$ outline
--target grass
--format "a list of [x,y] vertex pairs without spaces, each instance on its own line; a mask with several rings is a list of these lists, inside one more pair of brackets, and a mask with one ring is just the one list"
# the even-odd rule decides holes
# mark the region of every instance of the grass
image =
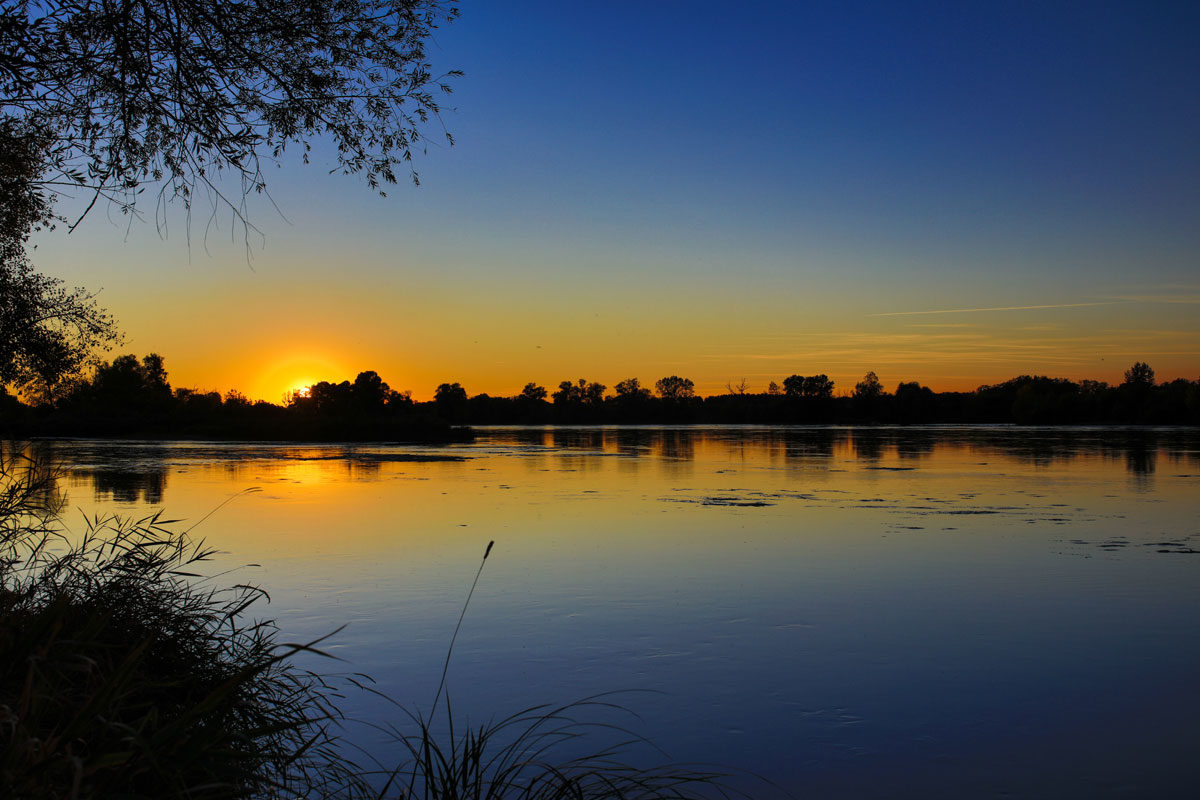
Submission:
[[[296,654],[319,651],[320,642],[282,643],[274,621],[254,617],[267,592],[247,584],[225,585],[204,570],[215,552],[159,514],[133,521],[112,516],[88,519],[81,534],[70,535],[62,524],[56,474],[43,462],[20,453],[0,453],[0,796],[11,798],[186,798],[190,800],[320,798],[451,800],[513,798],[523,800],[626,798],[676,800],[730,795],[723,773],[677,766],[638,768],[628,760],[648,743],[622,725],[600,720],[607,713],[624,711],[609,695],[561,706],[538,706],[479,725],[465,725],[456,716],[445,684],[456,628],[431,712],[422,714],[390,699],[397,721],[382,726],[401,750],[390,767],[347,744],[340,703],[349,691],[374,691],[363,676],[330,677],[298,666]],[[486,552],[458,622],[460,626],[487,558]]]

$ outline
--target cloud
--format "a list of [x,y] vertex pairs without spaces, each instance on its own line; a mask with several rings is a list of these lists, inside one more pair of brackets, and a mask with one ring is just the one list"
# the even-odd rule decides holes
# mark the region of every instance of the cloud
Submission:
[[1123,301],[1117,300],[1060,304],[970,308],[912,311],[885,312],[867,315],[872,317],[947,314],[984,312],[1035,310],[1109,305]]
[[1126,302],[1149,303],[1186,304],[1200,304],[1200,294],[1140,294],[1138,295],[1129,295],[1118,297],[1120,301]]

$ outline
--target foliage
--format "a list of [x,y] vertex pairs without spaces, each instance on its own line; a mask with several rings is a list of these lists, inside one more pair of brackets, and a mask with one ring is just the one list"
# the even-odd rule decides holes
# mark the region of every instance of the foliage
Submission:
[[[120,356],[50,406],[33,409],[0,392],[0,434],[19,435],[155,436],[313,440],[439,442],[470,440],[470,430],[452,425],[571,424],[913,424],[936,423],[1099,424],[1200,424],[1200,381],[1177,380],[1155,384],[1119,384],[1025,375],[969,392],[937,392],[914,381],[903,382],[890,395],[869,372],[849,396],[831,397],[832,381],[816,375],[816,390],[806,397],[804,375],[790,382],[796,394],[745,391],[741,385],[727,393],[681,400],[654,396],[634,377],[617,382],[615,395],[605,397],[603,384],[583,380],[560,382],[552,405],[543,399],[544,387],[531,382],[515,396],[469,395],[460,383],[441,383],[433,401],[415,402],[410,393],[393,391],[375,371],[362,372],[352,381],[322,382],[288,395],[284,407],[260,401],[252,402],[234,390],[226,395],[189,389],[169,390],[162,361],[152,354],[140,362],[132,356]],[[158,377],[151,380],[134,376],[147,369]]]
[[50,142],[43,155],[49,176],[41,188],[85,187],[95,194],[132,206],[143,183],[164,181],[161,198],[177,197],[189,204],[199,184],[216,190],[216,175],[228,171],[241,180],[242,194],[263,189],[262,159],[277,159],[289,145],[300,145],[306,159],[314,139],[331,139],[342,171],[362,174],[371,188],[396,181],[396,166],[410,170],[413,153],[427,142],[425,131],[441,110],[437,95],[452,90],[446,81],[458,72],[435,76],[426,54],[426,42],[438,25],[458,16],[455,0],[260,0],[256,2],[124,0],[6,0],[0,13],[0,111]]
[[374,370],[359,373],[353,383],[345,381],[336,384],[324,381],[309,386],[305,392],[291,392],[285,399],[288,408],[300,414],[332,417],[343,416],[353,416],[368,417],[394,414],[411,406],[411,393],[394,391]]
[[681,401],[695,396],[693,380],[673,375],[658,380],[655,385],[658,395],[663,399],[669,401]]
[[792,397],[801,397],[813,399],[827,399],[833,396],[834,383],[824,374],[812,376],[802,376],[794,374],[783,380],[783,389],[785,394]]
[[520,399],[531,403],[545,401],[548,395],[547,390],[542,386],[534,382],[528,382],[523,388],[519,396]]
[[645,412],[652,397],[651,390],[642,386],[636,376],[617,382],[614,388],[616,393],[612,403],[621,408],[623,412],[631,414],[640,414]]
[[[469,798],[682,800],[729,795],[721,773],[671,766],[643,769],[621,760],[645,740],[598,717],[604,711],[626,712],[607,698],[594,698],[560,707],[540,706],[476,727],[458,725],[446,694],[446,730],[432,724],[437,699],[428,718],[382,698],[415,725],[386,725],[403,753],[397,765],[364,770],[348,757],[338,735],[345,721],[336,704],[344,696],[329,678],[298,668],[292,656],[313,646],[280,644],[272,621],[246,621],[247,612],[266,592],[244,584],[221,589],[195,571],[213,552],[157,515],[137,521],[94,519],[77,541],[59,526],[60,499],[54,490],[56,477],[43,460],[9,454],[0,461],[0,793],[13,799],[93,797],[266,800],[304,798],[465,800]],[[587,750],[600,732],[618,733],[618,740]],[[340,684],[373,691],[357,676]]]
[[559,390],[552,394],[553,402],[557,405],[578,405],[595,406],[602,403],[606,385],[595,382],[590,382],[581,377],[576,384],[566,380],[559,383]]
[[0,262],[7,264],[23,254],[25,240],[31,232],[53,224],[50,199],[35,186],[44,166],[42,162],[47,143],[19,121],[0,116]]
[[874,371],[869,371],[862,380],[855,385],[853,395],[856,399],[865,400],[871,400],[880,397],[883,393],[883,389],[882,385]]
[[76,377],[92,359],[95,349],[106,349],[120,339],[112,317],[95,303],[94,294],[81,288],[67,289],[62,281],[34,272],[25,249],[30,233],[53,224],[49,199],[33,186],[41,171],[40,159],[46,143],[18,122],[0,116],[0,386],[9,385],[29,396],[44,396],[64,379]]
[[1153,386],[1155,381],[1155,374],[1153,369],[1145,362],[1137,361],[1124,374],[1124,384],[1132,386]]
[[[385,792],[398,785],[401,797],[416,800],[576,800],[686,800],[692,798],[744,796],[727,786],[728,772],[674,765],[643,768],[627,762],[639,745],[652,746],[619,723],[598,721],[603,713],[629,714],[624,708],[603,696],[560,706],[537,706],[476,726],[455,725],[453,714],[448,708],[445,728],[434,724],[434,719],[407,710],[411,726],[384,728],[400,744],[405,755],[396,767],[388,771]],[[586,744],[606,732],[613,741],[590,750]]]
[[251,586],[216,587],[194,572],[214,552],[156,515],[135,522],[111,517],[90,520],[83,536],[72,538],[59,526],[51,473],[41,462],[10,456],[0,462],[0,784],[6,797],[245,798],[353,797],[361,793],[362,781],[336,748],[339,715],[336,690],[324,679],[296,667],[290,657],[309,646],[280,644],[273,622],[246,620],[246,612],[266,593]]
[[107,349],[120,340],[113,318],[95,303],[93,294],[81,288],[69,289],[60,280],[35,273],[23,252],[15,252],[0,263],[0,382],[32,396],[45,396],[65,379],[77,377],[87,365],[94,362],[96,349]]

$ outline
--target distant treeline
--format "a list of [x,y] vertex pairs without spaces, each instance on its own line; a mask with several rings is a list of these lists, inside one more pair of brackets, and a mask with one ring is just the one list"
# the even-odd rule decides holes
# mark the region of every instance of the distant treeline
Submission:
[[513,397],[471,396],[460,383],[442,383],[429,402],[415,402],[409,392],[396,392],[374,371],[361,372],[353,381],[323,382],[290,394],[282,405],[249,400],[235,390],[225,394],[170,388],[162,358],[153,354],[140,359],[127,354],[99,367],[92,378],[74,386],[54,400],[30,406],[0,391],[0,432],[6,435],[109,436],[332,440],[446,441],[470,437],[465,425],[504,424],[861,424],[1006,423],[1038,425],[1089,424],[1200,424],[1200,380],[1156,383],[1153,370],[1142,361],[1131,366],[1120,385],[1026,375],[970,392],[936,392],[916,382],[903,382],[888,393],[872,371],[845,394],[835,394],[835,384],[825,375],[792,375],[758,393],[748,391],[744,383],[713,396],[698,396],[690,379],[670,375],[657,381],[653,391],[634,378],[618,382],[611,393],[605,385],[583,379],[561,382],[554,393],[533,382]]
[[311,390],[331,400],[319,406],[298,395],[285,405],[250,400],[236,390],[222,394],[170,386],[162,357],[153,353],[140,360],[129,354],[100,365],[91,378],[62,389],[54,399],[29,406],[0,389],[0,436],[41,436],[120,437],[328,441],[332,440],[440,442],[471,438],[469,429],[453,426],[437,415],[433,404],[415,404],[408,393],[395,392],[374,372],[362,372],[353,383],[319,384]]
[[433,403],[440,417],[459,424],[670,424],[674,423],[841,424],[1006,423],[1038,425],[1085,424],[1200,424],[1200,381],[1177,380],[1156,385],[1152,368],[1140,361],[1127,370],[1124,381],[1116,386],[1089,380],[1079,382],[1041,376],[1021,376],[999,384],[983,386],[971,392],[936,392],[916,382],[902,382],[890,393],[871,371],[847,394],[835,395],[835,383],[823,374],[808,376],[792,375],[756,394],[744,385],[727,387],[727,392],[705,397],[697,396],[692,380],[672,375],[658,380],[652,392],[635,378],[619,382],[609,394],[605,385],[583,379],[562,382],[554,393],[532,382],[516,397],[471,396],[457,383],[438,386]]

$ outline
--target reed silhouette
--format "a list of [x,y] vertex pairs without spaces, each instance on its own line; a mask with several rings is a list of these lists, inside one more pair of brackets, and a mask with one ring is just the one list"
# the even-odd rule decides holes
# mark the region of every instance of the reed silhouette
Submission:
[[322,655],[323,638],[303,644],[281,642],[274,621],[248,616],[268,596],[264,589],[242,583],[225,586],[203,572],[215,552],[190,534],[214,512],[184,530],[158,513],[135,521],[111,516],[90,519],[82,535],[73,535],[61,525],[62,497],[55,489],[59,475],[48,460],[4,449],[0,454],[0,778],[0,795],[13,798],[72,797],[174,798],[192,800],[242,800],[304,798],[465,800],[550,798],[672,800],[736,795],[723,771],[672,765],[645,768],[622,759],[647,742],[625,727],[598,717],[602,713],[628,714],[611,694],[560,705],[538,705],[481,725],[463,726],[453,712],[447,677],[455,643],[493,544],[488,544],[451,637],[436,694],[427,715],[385,697],[401,723],[367,723],[390,733],[403,754],[392,766],[353,748],[345,738],[349,721],[338,707],[349,691],[374,691],[368,677],[321,674],[298,665],[297,654]]

